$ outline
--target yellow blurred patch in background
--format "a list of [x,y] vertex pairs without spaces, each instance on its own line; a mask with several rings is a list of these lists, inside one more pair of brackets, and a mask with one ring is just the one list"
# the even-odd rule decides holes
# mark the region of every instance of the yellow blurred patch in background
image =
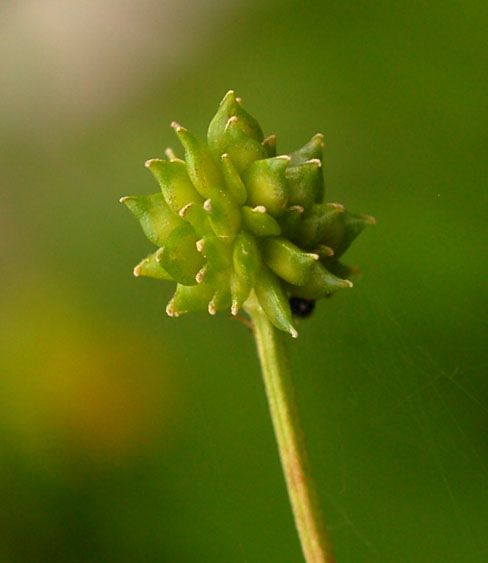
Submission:
[[60,286],[58,282],[38,274],[34,284],[25,283],[12,289],[9,295],[4,294],[1,328],[0,364],[5,375],[3,398],[5,406],[0,415],[4,432],[11,434],[18,446],[48,456],[66,450],[73,458],[91,456],[101,460],[115,462],[144,448],[154,440],[160,441],[173,431],[172,418],[181,413],[176,401],[174,359],[170,354],[161,357],[164,344],[154,337],[119,321],[82,308],[75,294]]

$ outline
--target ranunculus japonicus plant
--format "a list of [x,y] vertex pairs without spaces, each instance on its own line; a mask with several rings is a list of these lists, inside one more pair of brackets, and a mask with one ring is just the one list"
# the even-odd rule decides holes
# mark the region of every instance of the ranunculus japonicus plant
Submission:
[[146,236],[158,248],[134,267],[134,275],[176,282],[176,290],[165,310],[170,317],[206,310],[211,314],[226,310],[236,317],[242,308],[249,316],[255,335],[286,482],[306,562],[332,562],[333,557],[310,468],[297,412],[282,333],[298,337],[293,316],[306,316],[312,309],[315,301],[353,285],[349,278],[356,270],[340,260],[357,235],[367,226],[376,223],[371,216],[351,213],[340,203],[326,202],[322,168],[323,136],[317,133],[307,144],[291,154],[277,154],[275,135],[265,138],[259,124],[242,106],[241,100],[229,90],[209,125],[206,142],[174,121],[172,125],[184,150],[184,160],[167,148],[165,159],[151,159],[146,162],[161,190],[151,195],[126,196],[121,199],[139,221]]

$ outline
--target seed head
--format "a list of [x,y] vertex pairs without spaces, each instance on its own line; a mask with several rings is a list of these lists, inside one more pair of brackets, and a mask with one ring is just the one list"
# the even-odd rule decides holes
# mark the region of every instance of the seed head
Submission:
[[134,274],[177,282],[176,291],[165,310],[169,316],[176,317],[184,313],[205,310],[213,315],[218,311],[229,309],[236,316],[252,292],[275,327],[297,337],[290,307],[290,298],[313,301],[353,285],[348,278],[356,270],[341,263],[340,259],[356,236],[367,226],[376,223],[372,216],[349,213],[342,204],[325,202],[322,166],[323,150],[323,135],[317,134],[305,145],[293,153],[277,155],[275,134],[265,138],[257,121],[244,110],[234,91],[228,91],[209,126],[206,142],[175,121],[171,124],[183,147],[185,158],[181,160],[172,149],[165,150],[166,160],[150,159],[144,164],[151,170],[162,191],[152,195],[130,196],[121,199],[139,221],[146,236],[158,249],[134,267]]

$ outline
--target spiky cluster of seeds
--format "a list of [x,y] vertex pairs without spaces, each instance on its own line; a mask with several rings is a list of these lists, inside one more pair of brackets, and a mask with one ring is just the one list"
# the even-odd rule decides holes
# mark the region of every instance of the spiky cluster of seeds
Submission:
[[171,149],[166,150],[167,160],[153,159],[145,163],[160,184],[161,192],[152,195],[130,196],[121,199],[138,219],[147,237],[159,248],[135,267],[134,274],[175,281],[178,287],[166,310],[169,316],[207,309],[211,315],[228,307],[235,316],[253,292],[274,326],[297,337],[288,301],[290,296],[315,300],[352,285],[348,278],[354,270],[338,261],[362,228],[375,222],[373,217],[349,213],[341,204],[324,202],[324,187],[322,169],[323,135],[317,134],[303,147],[290,155],[276,155],[276,136],[265,138],[257,121],[245,111],[233,91],[228,91],[208,128],[207,143],[177,123],[171,124],[185,150],[185,160],[177,158]]

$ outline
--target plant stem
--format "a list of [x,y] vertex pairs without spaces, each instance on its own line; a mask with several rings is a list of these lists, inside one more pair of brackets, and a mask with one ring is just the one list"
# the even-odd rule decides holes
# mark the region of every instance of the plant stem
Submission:
[[271,324],[255,298],[251,297],[246,304],[246,309],[252,320],[267,396],[288,492],[304,556],[307,563],[333,563],[334,559],[310,466],[303,433],[299,418],[293,385],[283,338],[285,334],[275,329]]

